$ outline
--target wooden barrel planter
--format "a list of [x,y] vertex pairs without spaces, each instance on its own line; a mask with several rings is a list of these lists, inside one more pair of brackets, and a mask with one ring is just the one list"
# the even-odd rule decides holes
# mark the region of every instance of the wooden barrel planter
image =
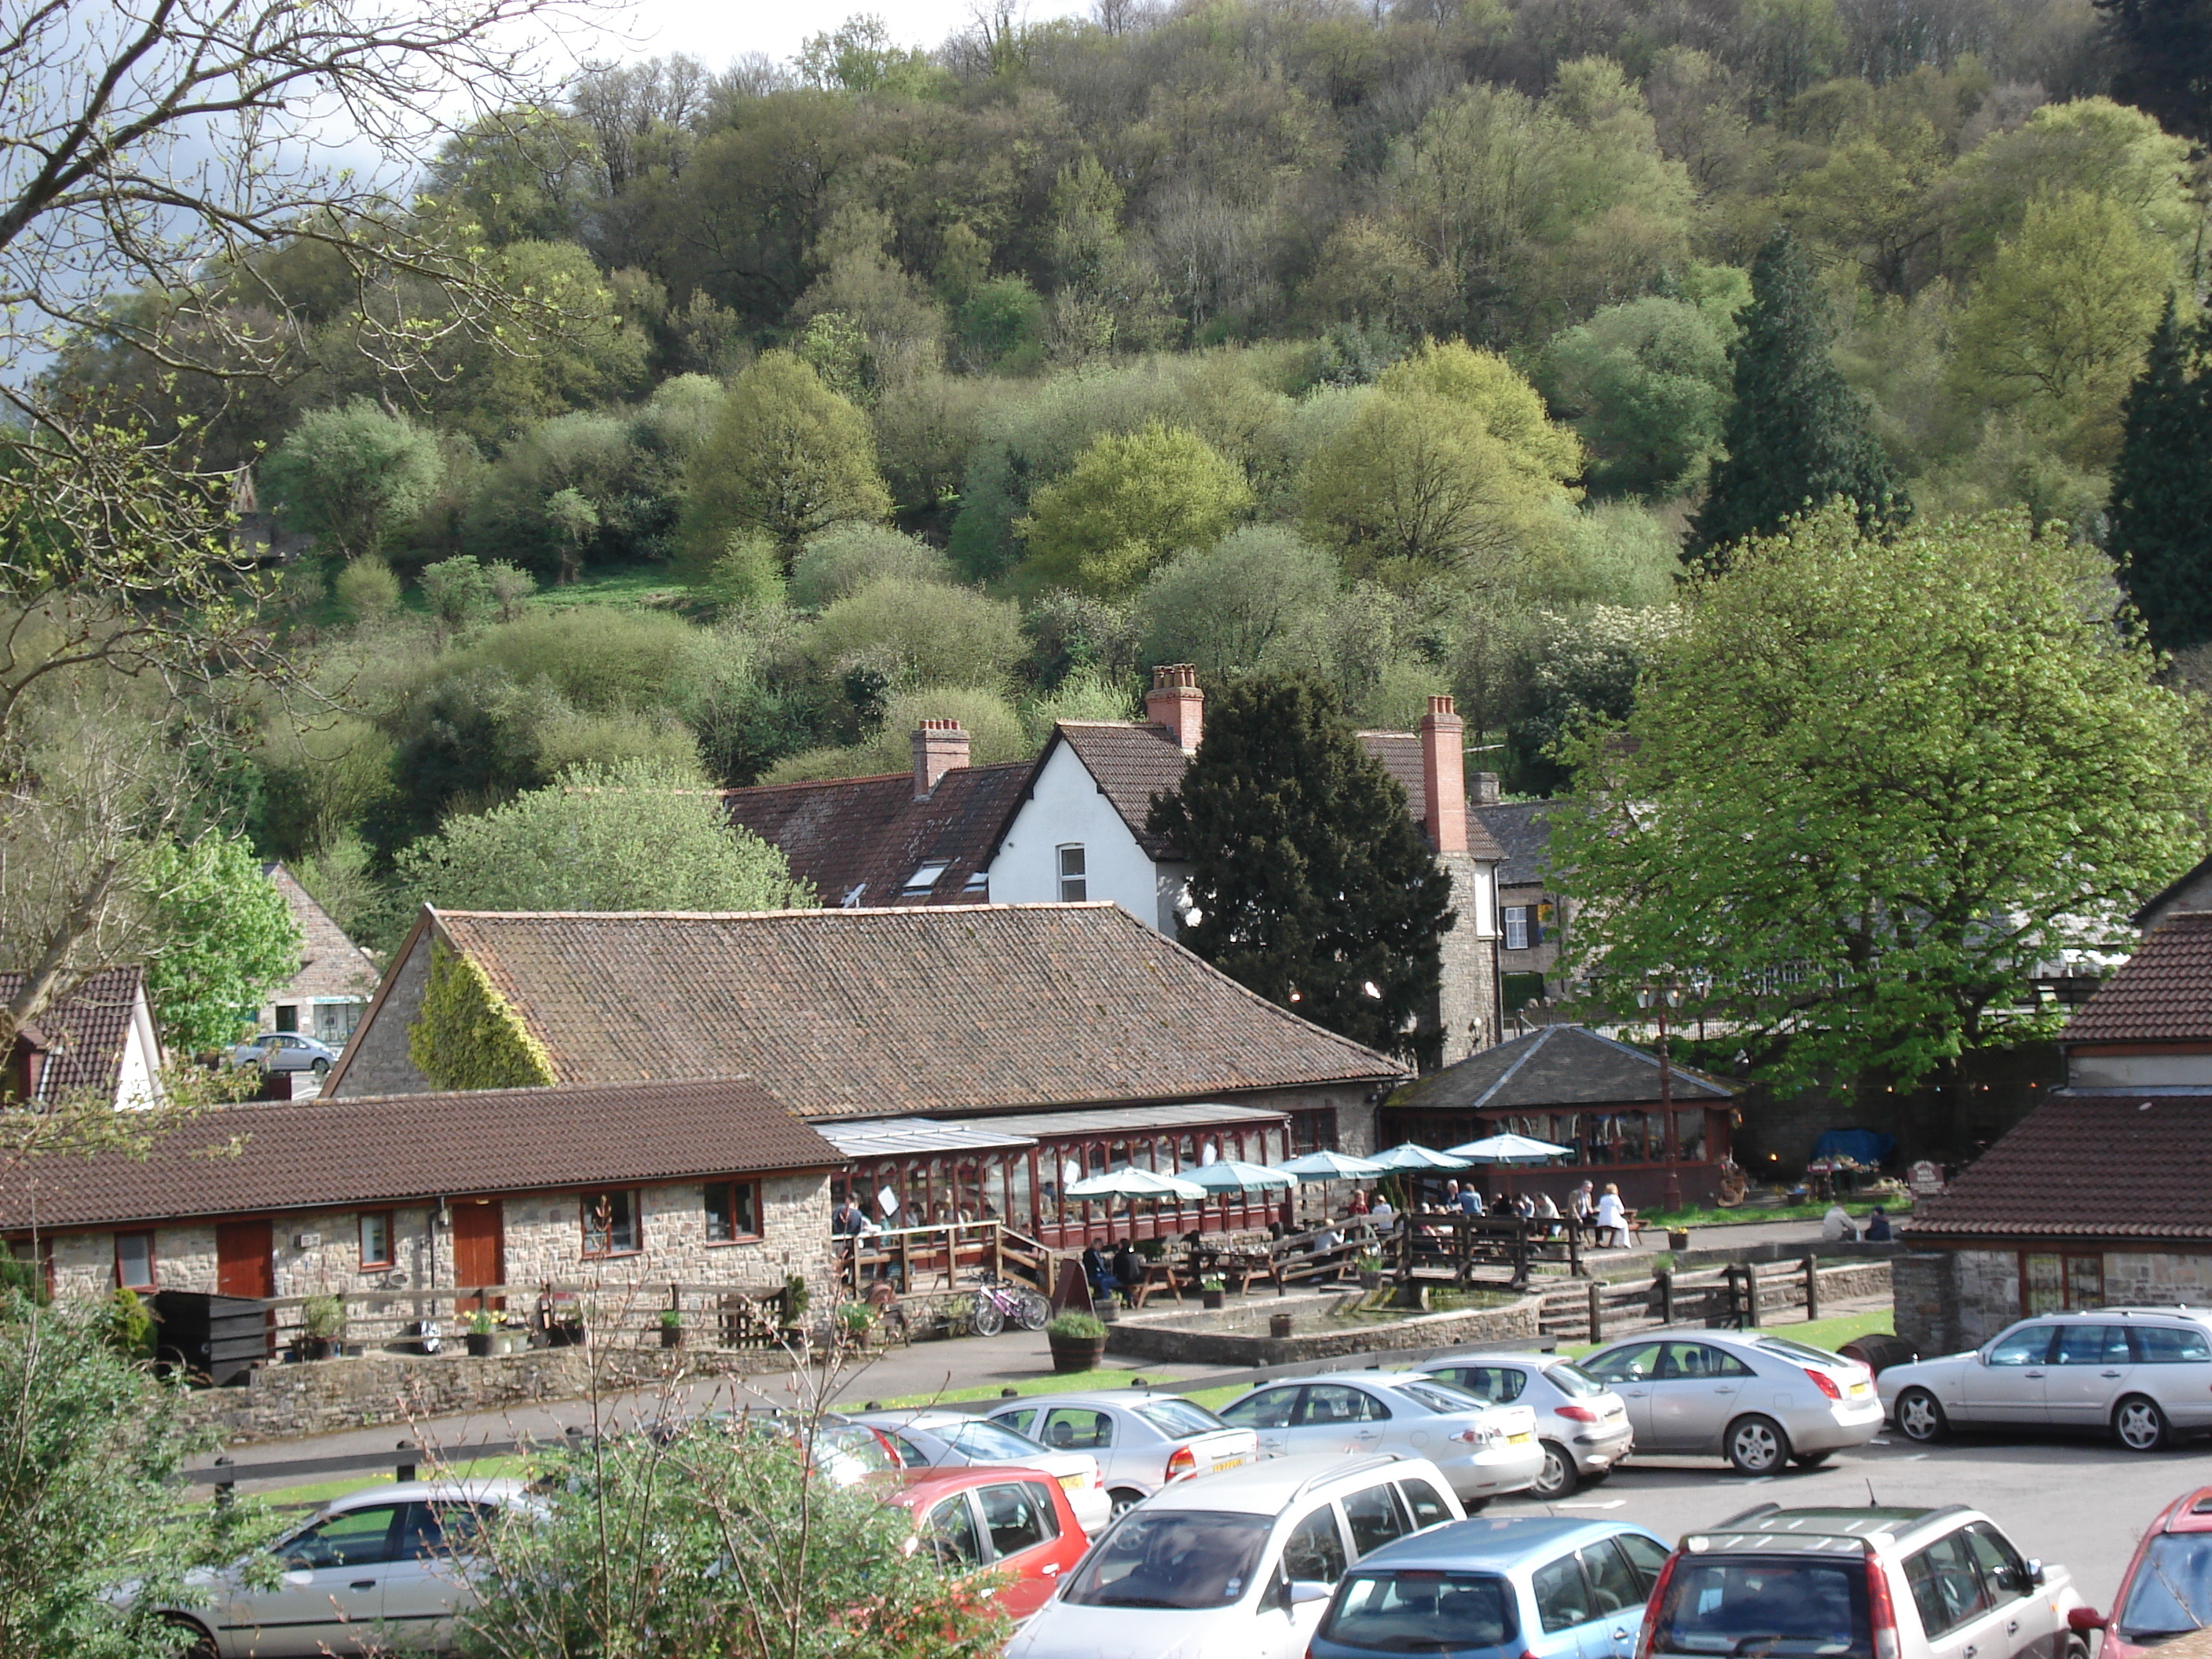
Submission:
[[1107,1338],[1105,1323],[1094,1316],[1071,1310],[1054,1317],[1045,1328],[1055,1374],[1072,1374],[1095,1369],[1103,1360]]

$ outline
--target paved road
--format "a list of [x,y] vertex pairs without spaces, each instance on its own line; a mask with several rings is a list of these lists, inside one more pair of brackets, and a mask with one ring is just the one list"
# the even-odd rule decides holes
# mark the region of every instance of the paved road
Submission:
[[[2203,1442],[2147,1456],[2085,1439],[1963,1437],[1922,1449],[1893,1435],[1887,1442],[1838,1455],[1825,1468],[1750,1480],[1735,1475],[1719,1462],[1633,1461],[1601,1485],[1586,1488],[1555,1511],[1632,1520],[1672,1540],[1685,1531],[1708,1527],[1757,1504],[1863,1505],[1871,1494],[1885,1504],[1929,1506],[1963,1502],[1990,1514],[2027,1555],[2069,1568],[2085,1600],[2106,1610],[2144,1526],[2168,1503],[2195,1486],[2212,1484],[2212,1449]],[[1502,1499],[1487,1512],[1502,1515],[1541,1512],[1544,1507],[1528,1500]]]

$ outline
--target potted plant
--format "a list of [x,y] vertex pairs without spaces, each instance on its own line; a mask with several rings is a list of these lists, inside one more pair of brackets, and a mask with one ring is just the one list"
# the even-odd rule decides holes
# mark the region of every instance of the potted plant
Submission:
[[681,1347],[684,1336],[683,1316],[679,1309],[671,1308],[660,1311],[659,1317],[660,1346],[665,1350]]
[[299,1347],[302,1359],[319,1360],[330,1358],[345,1330],[346,1318],[343,1300],[335,1295],[318,1295],[307,1297],[301,1308],[301,1333]]
[[1381,1286],[1384,1273],[1384,1261],[1378,1253],[1369,1251],[1361,1253],[1355,1260],[1355,1268],[1358,1280],[1364,1290],[1374,1291]]
[[841,1305],[837,1311],[838,1328],[844,1342],[854,1346],[864,1346],[876,1322],[875,1310],[866,1302],[848,1302]]
[[497,1326],[495,1316],[489,1310],[479,1308],[466,1316],[464,1340],[467,1353],[471,1357],[489,1357],[493,1353]]
[[1208,1310],[1218,1310],[1223,1306],[1225,1290],[1225,1279],[1220,1274],[1208,1274],[1202,1277],[1200,1282],[1202,1306]]
[[501,1319],[495,1330],[492,1352],[495,1356],[506,1356],[522,1352],[528,1346],[528,1328],[518,1320]]
[[1056,1374],[1077,1373],[1096,1368],[1103,1358],[1107,1336],[1106,1323],[1094,1316],[1070,1309],[1054,1317],[1045,1327]]

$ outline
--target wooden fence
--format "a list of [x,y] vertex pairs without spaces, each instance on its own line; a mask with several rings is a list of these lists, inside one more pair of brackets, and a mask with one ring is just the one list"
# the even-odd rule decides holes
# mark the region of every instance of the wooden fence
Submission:
[[1777,1313],[1803,1309],[1807,1321],[1821,1317],[1824,1273],[1846,1273],[1863,1270],[1869,1263],[1808,1256],[1794,1262],[1730,1264],[1694,1271],[1663,1270],[1648,1279],[1608,1282],[1596,1281],[1545,1294],[1539,1318],[1546,1334],[1597,1343],[1645,1326],[1701,1325],[1710,1328],[1755,1328]]
[[893,1229],[832,1240],[839,1281],[848,1289],[862,1292],[873,1283],[888,1283],[902,1295],[956,1291],[986,1273],[1002,1278],[1018,1277],[1050,1293],[1053,1254],[1042,1244],[992,1219]]

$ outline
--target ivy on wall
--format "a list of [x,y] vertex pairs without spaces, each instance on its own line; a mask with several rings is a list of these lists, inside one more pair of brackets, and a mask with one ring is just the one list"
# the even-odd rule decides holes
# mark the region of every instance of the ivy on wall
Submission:
[[479,965],[434,940],[428,975],[417,1019],[408,1029],[409,1055],[418,1070],[440,1089],[462,1090],[547,1085],[559,1081],[550,1057]]

